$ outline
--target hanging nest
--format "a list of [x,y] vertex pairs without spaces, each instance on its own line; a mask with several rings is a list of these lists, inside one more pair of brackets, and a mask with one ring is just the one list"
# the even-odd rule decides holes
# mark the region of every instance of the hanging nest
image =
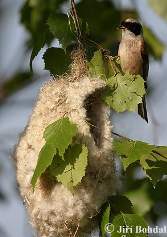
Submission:
[[[102,102],[100,98],[105,88],[105,82],[97,78],[93,78],[89,77],[83,50],[73,52],[73,62],[69,74],[61,77],[57,80],[51,80],[44,85],[41,90],[31,117],[24,133],[21,137],[16,149],[15,155],[17,171],[17,178],[20,189],[21,195],[25,201],[32,225],[36,228],[40,237],[74,237],[88,236],[97,223],[97,216],[100,211],[102,205],[107,201],[108,197],[114,193],[116,184],[116,178],[114,165],[114,161],[112,155],[112,147],[111,124],[109,118],[109,110]],[[31,179],[37,163],[39,153],[45,142],[43,136],[44,131],[47,126],[64,116],[69,117],[70,121],[76,124],[78,128],[78,136],[81,141],[87,145],[89,151],[88,164],[85,177],[83,177],[82,181],[72,192],[60,183],[49,179],[45,173],[38,181],[34,193],[31,184]]]

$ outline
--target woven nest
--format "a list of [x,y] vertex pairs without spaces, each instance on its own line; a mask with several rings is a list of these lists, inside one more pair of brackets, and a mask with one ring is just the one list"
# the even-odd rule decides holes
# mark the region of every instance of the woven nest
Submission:
[[[97,78],[90,78],[87,74],[86,63],[84,59],[83,54],[75,52],[74,57],[75,59],[71,67],[71,71],[57,80],[51,80],[44,85],[41,90],[29,122],[24,133],[21,137],[16,149],[15,153],[17,172],[17,178],[20,189],[21,195],[25,201],[26,205],[32,225],[36,228],[40,237],[74,237],[88,236],[97,223],[97,216],[103,204],[114,191],[116,181],[114,163],[112,156],[112,147],[111,124],[109,118],[109,110],[102,102],[100,98],[101,94],[105,88],[105,82]],[[51,180],[45,174],[38,180],[34,193],[30,184],[37,162],[39,153],[45,142],[43,138],[43,132],[47,126],[64,116],[69,117],[70,120],[78,126],[78,138],[87,145],[89,151],[88,164],[85,176],[80,184],[71,192],[65,187],[61,183]]]

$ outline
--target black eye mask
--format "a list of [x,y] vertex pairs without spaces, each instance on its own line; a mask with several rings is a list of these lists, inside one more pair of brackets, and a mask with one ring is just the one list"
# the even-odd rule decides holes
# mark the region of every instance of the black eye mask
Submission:
[[124,27],[135,34],[136,36],[141,34],[142,30],[142,27],[140,23],[134,22],[129,22],[123,21],[121,24],[122,27]]

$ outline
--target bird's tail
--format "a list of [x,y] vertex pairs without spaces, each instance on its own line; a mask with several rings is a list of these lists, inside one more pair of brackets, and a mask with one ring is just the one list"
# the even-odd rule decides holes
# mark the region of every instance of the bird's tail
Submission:
[[144,96],[142,101],[143,102],[138,105],[138,113],[142,118],[146,120],[147,124],[148,123],[148,119],[146,105],[146,101]]

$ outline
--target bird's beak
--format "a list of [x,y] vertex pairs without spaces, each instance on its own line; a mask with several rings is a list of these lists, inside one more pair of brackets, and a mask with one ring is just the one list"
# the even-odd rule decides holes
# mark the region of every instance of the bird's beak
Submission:
[[122,25],[121,25],[116,29],[124,29],[126,28]]

